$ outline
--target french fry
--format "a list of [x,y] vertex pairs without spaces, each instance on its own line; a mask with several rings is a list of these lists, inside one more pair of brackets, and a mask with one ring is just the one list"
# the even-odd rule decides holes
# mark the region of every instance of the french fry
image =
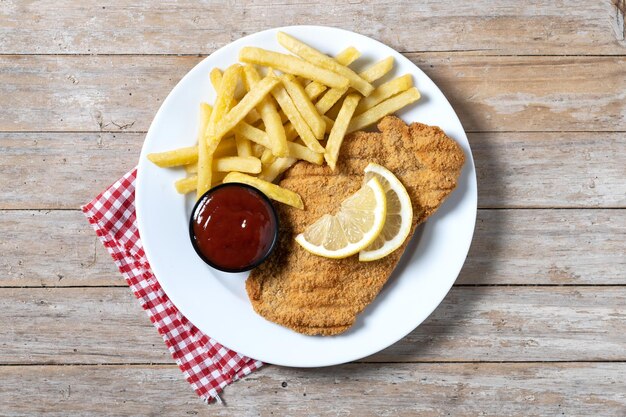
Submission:
[[195,190],[196,190],[198,180],[196,175],[194,175],[175,181],[174,185],[178,193],[182,194],[186,194]]
[[[219,87],[223,76],[221,70],[218,68],[214,68],[210,73],[211,82],[216,92],[219,91]],[[254,123],[259,120],[261,116],[259,114],[254,108],[245,116],[245,120],[250,124]],[[244,93],[240,83],[238,83],[235,91],[233,99],[230,105],[230,108],[235,107],[239,101],[234,97],[241,97]]]
[[410,74],[406,74],[396,78],[378,86],[369,96],[360,101],[355,112],[356,115],[360,114],[376,105],[384,100],[410,88],[414,85]]
[[288,142],[293,141],[297,136],[298,138],[298,133],[295,128],[291,122],[289,122],[284,125],[285,135],[286,133],[286,138]]
[[316,139],[320,140],[324,138],[325,125],[325,121],[318,112],[302,86],[294,80],[293,76],[287,75],[282,75],[281,79],[284,86],[299,112],[311,129]]
[[[326,114],[338,103],[341,98],[348,91],[345,89],[338,89],[332,88],[327,91],[315,105],[316,108],[320,114]],[[370,82],[374,81],[381,77],[393,68],[393,58],[389,57],[373,65],[358,75]],[[331,112],[330,114],[331,118],[337,116]],[[340,105],[338,105],[336,111],[338,112]]]
[[214,68],[210,71],[209,75],[211,82],[212,85],[216,93],[216,95],[219,91],[223,75],[221,70],[218,68]]
[[393,68],[394,60],[391,56],[377,62],[369,67],[365,70],[359,73],[360,77],[371,83],[381,78],[389,72]]
[[222,137],[217,134],[217,121],[222,119],[227,112],[233,97],[237,82],[241,72],[241,65],[235,64],[227,68],[223,75],[215,103],[205,130],[204,135],[200,135],[199,143],[198,164],[198,182],[196,190],[198,199],[211,187],[212,163],[213,155]]
[[[226,156],[235,156],[237,152],[236,144],[233,136],[221,140],[220,143],[212,156],[215,158]],[[198,172],[197,156],[198,154],[198,146],[194,147],[195,158],[195,162],[188,164],[184,166],[186,173],[190,174],[194,174]]]
[[261,158],[262,155],[265,149],[267,149],[267,148],[257,143],[253,143],[252,148],[252,154],[254,157]]
[[[190,192],[195,191],[197,186],[197,175],[192,175],[185,178],[178,180],[174,183],[176,189],[178,193],[182,194],[186,194]],[[218,185],[222,181],[226,174],[221,172],[213,172],[212,179],[212,186]]]
[[236,182],[247,184],[258,189],[265,194],[271,199],[300,209],[304,209],[304,205],[300,196],[300,195],[292,191],[258,178],[237,172],[231,172],[223,179],[223,183]]
[[215,159],[213,165],[213,170],[219,172],[228,172],[235,171],[256,174],[260,173],[262,168],[260,159],[250,156],[245,157],[235,156],[225,157]]
[[[197,174],[198,165],[197,162],[196,162],[184,166],[185,172],[188,174]],[[195,186],[194,184],[194,188],[195,190]]]
[[259,178],[268,182],[272,182],[280,175],[294,164],[298,160],[290,157],[279,157],[274,160],[271,164],[264,166]]
[[237,151],[237,155],[241,157],[247,157],[252,155],[252,151],[251,144],[250,140],[238,134],[235,134],[235,140]]
[[321,165],[323,161],[323,154],[311,151],[308,147],[292,142],[288,142],[289,156],[290,157],[307,161],[317,165]]
[[[334,72],[341,75],[349,80],[350,86],[359,91],[362,95],[367,96],[375,89],[372,85],[358,75],[352,70],[346,66],[339,64],[335,59],[331,58],[317,50],[287,34],[283,32],[278,32],[277,37],[279,43],[284,47],[296,55],[313,64],[320,67]],[[331,85],[331,87],[339,88],[340,86]]]
[[326,145],[326,149],[324,154],[324,158],[333,171],[335,168],[340,148],[354,112],[361,98],[358,94],[350,94],[344,99],[343,103],[330,134]]
[[340,99],[347,91],[347,89],[337,89],[333,88],[329,89],[315,105],[316,109],[320,114],[324,114],[328,112]]
[[305,92],[311,101],[316,100],[323,92],[327,90],[327,87],[317,82],[312,82],[308,84],[307,84],[305,88]]
[[315,136],[298,111],[295,105],[282,85],[274,89],[272,93],[279,105],[295,128],[299,135],[310,149],[316,152],[324,152],[324,148],[319,143]]
[[323,116],[326,122],[326,131],[325,133],[329,134],[331,131],[334,124],[334,120],[331,119],[327,116],[325,115]]
[[198,149],[196,145],[191,147],[186,147],[163,152],[157,153],[151,153],[147,155],[147,158],[156,165],[162,168],[174,167],[179,166],[186,165],[197,162],[198,156]]
[[[336,61],[342,65],[348,66],[359,58],[361,53],[355,48],[351,46],[342,51],[335,57]],[[321,95],[327,88],[327,87],[317,82],[313,81],[306,85],[305,90],[310,99],[313,101]]]
[[420,99],[420,93],[414,86],[405,91],[380,103],[361,114],[353,118],[348,128],[348,133],[364,128],[376,122],[385,116],[395,112],[408,105]]
[[219,138],[232,129],[256,106],[262,101],[265,97],[279,82],[278,78],[271,76],[265,78],[255,85],[252,88],[241,100],[238,104],[234,107],[220,120],[216,130],[216,134]]
[[273,154],[271,150],[267,147],[263,152],[260,158],[261,161],[263,165],[267,165],[272,163],[276,158]]
[[294,56],[275,52],[253,47],[245,47],[240,50],[239,56],[239,60],[243,62],[260,65],[273,68],[281,71],[316,81],[328,86],[340,88],[348,86],[349,80],[345,77],[336,73],[312,64],[304,60]]
[[345,66],[348,66],[358,59],[361,55],[361,52],[353,46],[349,46],[340,52],[335,58],[338,63]]
[[244,122],[240,122],[233,130],[236,134],[240,135],[249,140],[264,147],[269,148],[271,147],[271,142],[268,136],[265,132],[260,129],[250,125]]
[[[265,128],[269,142],[266,147],[271,149],[273,154],[279,156],[283,156],[287,154],[286,136],[280,116],[273,100],[269,96],[264,98],[257,108],[259,109]],[[260,77],[255,68],[251,65],[244,66],[244,76],[249,87],[252,88],[260,81]]]

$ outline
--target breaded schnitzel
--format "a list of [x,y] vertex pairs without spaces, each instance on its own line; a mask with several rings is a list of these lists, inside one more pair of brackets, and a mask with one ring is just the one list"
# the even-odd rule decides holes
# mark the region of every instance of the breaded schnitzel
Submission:
[[358,255],[343,259],[329,259],[310,254],[294,241],[295,236],[324,214],[338,208],[342,201],[361,187],[366,165],[371,162],[380,164],[392,171],[406,187],[413,205],[414,215],[410,237],[417,226],[433,214],[456,186],[465,158],[461,147],[439,128],[417,123],[407,125],[396,116],[387,116],[378,123],[381,133],[356,132],[345,137],[335,172],[327,166],[319,166],[304,162],[297,163],[286,173],[279,185],[301,194],[305,204],[305,211],[282,205],[277,206],[281,229],[279,242],[270,259],[251,272],[245,286],[255,311],[267,319],[307,335],[332,335],[344,332],[355,322],[356,317],[378,294],[397,264],[408,243],[409,239],[397,250],[386,257],[372,262],[359,262]]

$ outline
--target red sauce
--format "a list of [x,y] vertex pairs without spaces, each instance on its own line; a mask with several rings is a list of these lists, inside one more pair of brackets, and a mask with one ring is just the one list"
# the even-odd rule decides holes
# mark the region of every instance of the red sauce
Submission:
[[234,271],[249,269],[261,261],[270,251],[274,242],[277,228],[277,221],[271,205],[263,195],[255,189],[239,184],[229,184],[215,189],[201,199],[197,204],[191,220],[191,237],[196,249],[207,262],[218,269]]

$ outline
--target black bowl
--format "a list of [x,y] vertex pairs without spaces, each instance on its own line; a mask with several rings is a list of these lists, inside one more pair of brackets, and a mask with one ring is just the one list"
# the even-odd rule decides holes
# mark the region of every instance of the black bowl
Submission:
[[[270,199],[262,192],[256,188],[244,183],[231,182],[233,183],[224,183],[216,186],[210,189],[197,200],[193,207],[189,221],[189,232],[191,243],[199,257],[207,264],[213,268],[225,272],[232,273],[236,273],[248,271],[258,266],[266,260],[273,251],[277,243],[279,227],[278,218],[276,211]],[[238,188],[242,188],[252,192],[261,198],[266,203],[269,208],[270,215],[273,219],[275,226],[271,243],[263,256],[254,262],[241,268],[230,268],[219,265],[215,263],[206,257],[197,246],[193,225],[195,214],[202,201],[216,191],[227,187]]]

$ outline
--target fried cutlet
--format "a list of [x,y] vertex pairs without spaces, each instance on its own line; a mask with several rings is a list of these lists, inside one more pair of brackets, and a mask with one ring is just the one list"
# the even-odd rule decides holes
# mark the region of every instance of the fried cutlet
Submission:
[[434,213],[456,186],[464,161],[464,154],[460,146],[439,128],[417,123],[407,125],[396,116],[387,116],[378,123],[379,133],[357,132],[345,137],[335,172],[327,166],[319,166],[300,161],[285,173],[280,185],[301,195],[305,204],[305,211],[282,205],[277,206],[281,229],[278,245],[269,259],[251,273],[246,282],[246,289],[255,311],[266,319],[307,335],[332,335],[344,332],[355,322],[356,317],[378,294],[397,264],[410,239],[390,255],[374,262],[359,262],[357,255],[342,259],[328,259],[311,254],[295,242],[294,237],[324,214],[337,209],[342,201],[361,187],[366,165],[371,162],[380,164],[392,171],[405,186],[411,198],[414,212],[411,237],[418,225]]

